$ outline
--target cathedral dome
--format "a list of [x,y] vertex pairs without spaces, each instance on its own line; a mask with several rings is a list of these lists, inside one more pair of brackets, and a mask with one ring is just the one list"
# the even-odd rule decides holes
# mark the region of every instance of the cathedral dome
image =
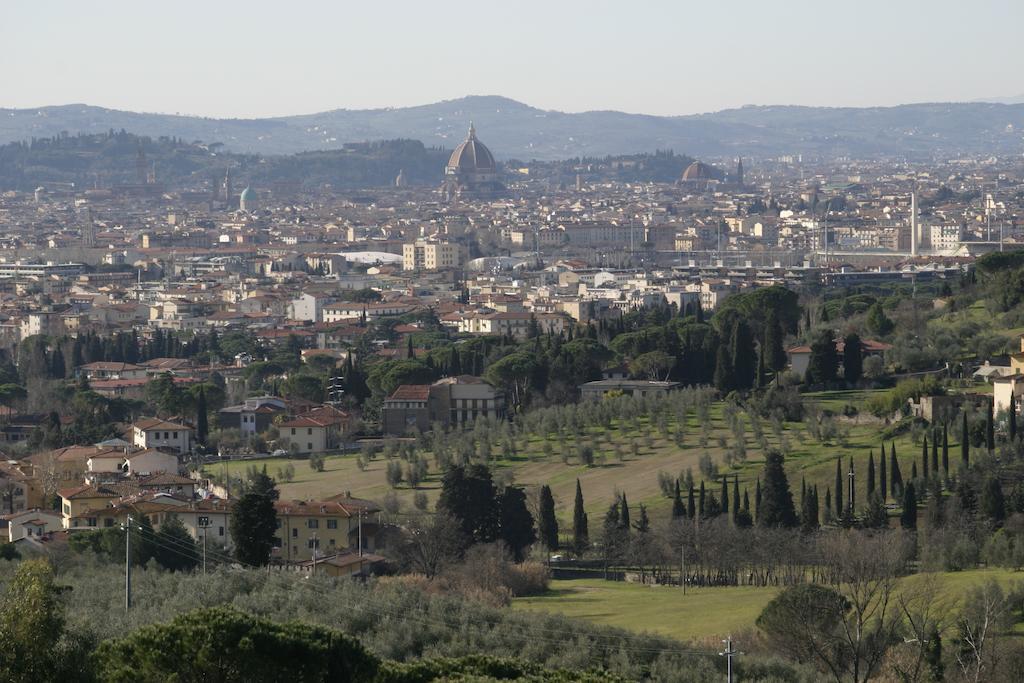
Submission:
[[715,173],[711,167],[699,161],[693,161],[684,171],[681,179],[684,181],[704,181],[714,179]]
[[453,152],[447,165],[449,169],[461,171],[474,171],[493,172],[497,169],[493,156],[488,148],[476,138],[475,129],[471,123],[467,138]]

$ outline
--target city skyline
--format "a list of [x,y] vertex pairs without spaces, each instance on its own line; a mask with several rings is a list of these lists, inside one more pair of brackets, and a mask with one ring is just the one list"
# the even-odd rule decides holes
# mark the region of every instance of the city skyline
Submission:
[[[1024,58],[1015,48],[1013,29],[1024,14],[1020,6],[995,0],[966,7],[954,2],[885,4],[870,1],[853,16],[801,0],[779,8],[749,2],[728,8],[652,3],[628,11],[613,4],[564,3],[508,10],[458,1],[429,7],[412,4],[386,10],[368,6],[305,5],[301,14],[267,2],[208,6],[186,1],[170,16],[155,7],[117,1],[98,5],[19,3],[6,8],[9,20],[0,25],[0,36],[8,46],[1,108],[25,108],[81,103],[126,110],[227,118],[259,118],[325,111],[415,106],[472,95],[502,95],[542,109],[570,112],[610,110],[657,115],[685,115],[750,105],[873,106],[1017,97],[1024,89],[1016,80]],[[43,41],[33,26],[47,27]]]

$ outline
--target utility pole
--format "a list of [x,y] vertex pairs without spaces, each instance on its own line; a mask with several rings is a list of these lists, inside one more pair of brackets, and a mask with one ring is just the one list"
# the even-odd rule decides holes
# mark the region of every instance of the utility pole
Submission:
[[209,517],[201,516],[197,519],[198,523],[197,526],[203,530],[202,563],[202,573],[206,575],[207,543],[206,545],[207,537],[207,529],[210,525]]
[[685,566],[685,545],[681,546],[680,563],[680,582],[684,596],[686,593]]
[[318,549],[318,542],[317,535],[315,532],[312,537],[313,546],[312,569],[312,575],[315,576],[316,572]]
[[848,474],[849,487],[848,488],[848,501],[850,516],[852,517],[854,513],[854,508],[855,504],[854,500],[855,490],[855,474],[852,462],[851,462]]
[[725,651],[718,653],[722,656],[725,656],[727,660],[727,683],[733,683],[734,679],[733,670],[733,661],[734,657],[743,654],[734,649],[731,637],[730,635],[728,638],[722,641],[726,644]]
[[125,558],[126,580],[125,585],[125,607],[126,613],[130,610],[131,604],[131,566],[130,543],[130,533],[132,521],[132,516],[128,514],[125,526],[126,535],[125,550],[126,553]]
[[358,539],[358,556],[362,558],[363,552],[362,522],[363,510],[360,506],[357,513]]

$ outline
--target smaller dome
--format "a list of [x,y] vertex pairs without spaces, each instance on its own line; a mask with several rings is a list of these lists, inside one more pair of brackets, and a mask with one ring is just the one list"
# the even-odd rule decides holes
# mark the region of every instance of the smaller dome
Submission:
[[682,175],[682,180],[687,181],[710,180],[715,178],[715,172],[711,167],[699,161],[694,161],[685,169]]
[[251,201],[255,199],[255,192],[249,187],[245,187],[242,191],[239,198],[243,201]]

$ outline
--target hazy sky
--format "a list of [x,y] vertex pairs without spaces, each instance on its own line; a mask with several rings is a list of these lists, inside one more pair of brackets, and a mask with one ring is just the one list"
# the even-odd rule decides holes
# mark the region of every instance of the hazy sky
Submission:
[[955,101],[1024,94],[1024,54],[1019,37],[1024,11],[1022,0],[773,0],[626,0],[386,1],[358,2],[248,1],[0,0],[0,107],[29,107],[77,102],[138,111],[246,117],[307,113],[331,109],[416,105],[473,94],[504,95],[542,108],[569,111],[611,109],[654,114],[686,114],[752,104],[882,105],[924,101]]

